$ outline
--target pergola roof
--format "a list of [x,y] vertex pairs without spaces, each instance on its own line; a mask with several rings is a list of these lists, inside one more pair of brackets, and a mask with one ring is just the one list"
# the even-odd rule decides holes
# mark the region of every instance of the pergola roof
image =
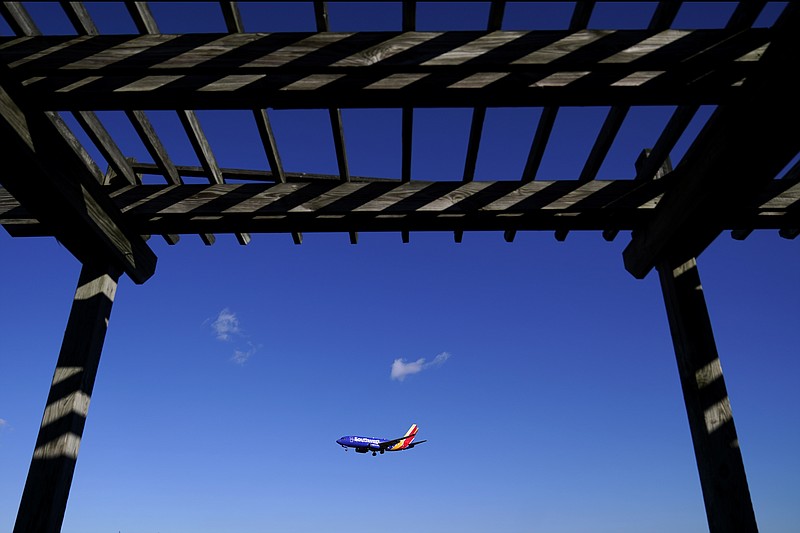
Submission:
[[[624,255],[627,270],[643,278],[665,254],[696,256],[725,229],[742,239],[755,229],[778,230],[785,238],[796,238],[799,226],[800,165],[792,165],[800,151],[800,106],[792,87],[798,52],[791,35],[800,29],[800,8],[790,3],[767,25],[760,20],[766,2],[739,2],[724,25],[687,29],[673,27],[685,2],[652,2],[652,16],[642,28],[595,27],[591,22],[596,2],[577,2],[565,28],[506,30],[506,2],[491,2],[485,31],[417,30],[416,2],[403,2],[398,31],[337,31],[329,26],[326,2],[313,2],[315,32],[251,33],[235,2],[218,3],[228,33],[162,34],[146,2],[125,2],[138,34],[102,35],[81,2],[61,2],[74,35],[43,35],[21,3],[5,2],[0,11],[16,37],[0,37],[0,139],[5,150],[0,178],[0,222],[12,236],[55,236],[83,263],[99,256],[113,260],[138,284],[153,275],[156,258],[142,236],[160,234],[173,245],[181,234],[198,234],[210,245],[215,234],[232,233],[245,245],[251,233],[283,232],[300,244],[303,232],[346,232],[355,243],[359,232],[393,231],[407,241],[413,231],[453,231],[458,242],[465,231],[500,230],[509,242],[518,231],[547,230],[563,241],[569,231],[592,230],[611,240],[623,229],[633,233]],[[422,180],[412,176],[415,109],[469,108],[472,116],[463,174]],[[400,114],[400,172],[396,178],[351,176],[341,109],[397,109]],[[268,109],[323,109],[329,113],[338,173],[326,174],[284,170]],[[487,111],[502,107],[536,108],[539,119],[522,173],[492,181],[475,179]],[[269,168],[221,168],[198,118],[197,110],[245,110],[257,127]],[[578,176],[539,176],[539,169],[547,150],[560,149],[549,142],[560,108],[602,107],[606,115]],[[599,179],[599,172],[631,110],[665,107],[671,115],[654,136],[653,146],[638,146],[629,159],[638,161],[630,175]],[[175,111],[200,164],[196,167],[177,166],[147,114],[155,110]],[[137,162],[107,130],[96,112],[122,110],[152,159]],[[689,129],[703,105],[713,109],[696,134]],[[99,151],[110,169],[103,173],[89,153]],[[84,131],[73,133],[61,115],[69,113]],[[674,153],[681,138],[690,145],[680,159]]]

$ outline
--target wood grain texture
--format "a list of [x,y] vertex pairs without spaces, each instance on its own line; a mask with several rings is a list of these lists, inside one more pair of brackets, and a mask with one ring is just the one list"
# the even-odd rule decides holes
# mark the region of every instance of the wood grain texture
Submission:
[[[740,31],[712,30],[653,32],[634,30],[603,32],[597,30],[520,32],[414,32],[279,34],[105,35],[75,37],[40,36],[27,39],[0,39],[0,62],[10,65],[12,75],[21,82],[32,80],[25,91],[44,109],[175,109],[180,104],[188,109],[289,107],[300,108],[463,106],[575,105],[721,103],[740,91],[739,81],[756,73],[759,61],[739,61],[748,54],[754,54],[770,40],[770,30],[761,28]],[[640,82],[632,82],[642,72],[651,73]],[[575,77],[563,76],[570,73],[589,73]]]
[[[109,192],[127,223],[143,234],[172,233],[197,233],[189,229],[201,225],[208,231],[231,233],[233,229],[251,232],[285,232],[294,230],[288,222],[293,221],[315,232],[341,232],[344,223],[353,224],[347,231],[379,231],[388,226],[391,216],[417,231],[433,231],[445,224],[454,229],[467,220],[471,230],[491,230],[503,225],[536,230],[563,228],[573,231],[629,230],[652,219],[665,186],[658,183],[627,180],[599,182],[583,187],[579,182],[551,182],[539,180],[527,186],[518,182],[472,182],[467,186],[458,182],[386,182],[336,183],[335,175],[328,179],[307,183],[290,182],[282,186],[263,184],[184,185],[178,186],[140,185]],[[774,181],[738,209],[716,220],[725,229],[790,230],[800,225],[800,183],[794,178]],[[13,236],[54,235],[55,229],[38,220],[4,189],[0,188],[0,222]]]
[[758,531],[741,452],[719,357],[695,259],[684,262],[678,261],[666,261],[657,266],[674,347],[685,404],[687,412],[710,532],[715,533],[731,532],[754,533]]
[[60,532],[62,524],[97,371],[119,277],[122,272],[115,267],[88,263],[83,266],[76,291],[53,378],[14,528],[14,533],[41,532]]
[[5,149],[14,154],[14,158],[6,158],[6,169],[0,176],[0,183],[40,220],[52,227],[55,235],[82,263],[104,256],[121,266],[131,279],[141,284],[152,275],[155,269],[156,257],[139,235],[127,228],[120,212],[101,189],[97,179],[50,119],[40,112],[23,110],[17,104],[0,84],[0,139]]

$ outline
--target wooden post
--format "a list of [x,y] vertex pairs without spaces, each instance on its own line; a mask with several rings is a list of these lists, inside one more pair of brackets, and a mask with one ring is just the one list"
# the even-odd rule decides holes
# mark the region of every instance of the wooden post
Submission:
[[657,266],[664,296],[693,443],[710,532],[757,532],[757,526],[729,401],[695,258],[682,262],[665,262]]
[[117,284],[121,271],[115,267],[102,267],[83,265],[59,356],[14,528],[14,533],[59,532],[62,524],[81,439]]

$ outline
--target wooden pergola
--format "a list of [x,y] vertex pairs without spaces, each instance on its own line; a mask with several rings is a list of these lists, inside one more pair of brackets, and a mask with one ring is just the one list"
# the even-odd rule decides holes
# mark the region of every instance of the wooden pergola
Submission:
[[[329,32],[326,2],[314,2],[316,32],[249,33],[235,2],[219,2],[228,33],[162,35],[146,2],[124,2],[139,33],[132,35],[101,35],[82,2],[60,2],[77,35],[43,35],[20,2],[2,2],[0,12],[16,36],[0,38],[0,139],[4,162],[0,175],[0,223],[12,237],[50,236],[59,240],[83,265],[15,526],[14,532],[60,531],[117,281],[123,273],[140,285],[155,273],[156,257],[146,240],[155,234],[176,245],[183,234],[195,234],[211,246],[217,234],[233,234],[245,246],[253,233],[287,233],[298,245],[306,232],[343,232],[356,244],[359,232],[398,232],[405,243],[415,231],[449,231],[459,243],[465,231],[498,231],[511,243],[519,231],[551,231],[559,241],[574,231],[600,232],[607,241],[628,230],[632,238],[623,253],[625,268],[638,279],[656,268],[664,294],[710,530],[716,532],[758,530],[723,377],[695,260],[723,231],[743,240],[754,230],[773,230],[792,240],[800,233],[800,164],[791,165],[800,151],[800,107],[793,79],[799,57],[796,36],[800,30],[800,5],[788,3],[770,28],[755,25],[766,1],[739,2],[725,28],[681,30],[671,28],[683,2],[658,2],[647,29],[588,28],[595,2],[576,2],[569,26],[559,30],[503,31],[505,2],[492,2],[485,31],[416,31],[416,2],[403,2],[401,32]],[[472,118],[462,179],[425,182],[412,178],[412,135],[415,108],[471,108]],[[401,175],[396,179],[350,176],[341,112],[342,108],[394,108],[402,110]],[[290,173],[284,170],[267,109],[323,109],[329,112],[339,174]],[[492,182],[473,179],[487,110],[494,107],[542,108],[523,174]],[[602,106],[608,113],[578,179],[541,180],[537,174],[560,108]],[[230,169],[219,166],[195,110],[251,111],[270,168]],[[635,106],[669,106],[673,113],[653,146],[640,146],[634,178],[598,180],[598,172],[630,110]],[[176,167],[144,110],[175,111],[201,166]],[[143,163],[126,155],[94,112],[123,110],[152,159]],[[716,108],[674,170],[668,157],[702,105]],[[70,112],[110,167],[103,173],[60,116]]]

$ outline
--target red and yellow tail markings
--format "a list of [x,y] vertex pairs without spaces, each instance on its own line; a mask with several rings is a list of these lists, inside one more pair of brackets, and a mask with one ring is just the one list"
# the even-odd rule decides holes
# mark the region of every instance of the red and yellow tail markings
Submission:
[[404,436],[405,438],[391,448],[392,451],[402,450],[408,447],[414,439],[417,432],[418,428],[416,424],[412,424],[412,425]]

